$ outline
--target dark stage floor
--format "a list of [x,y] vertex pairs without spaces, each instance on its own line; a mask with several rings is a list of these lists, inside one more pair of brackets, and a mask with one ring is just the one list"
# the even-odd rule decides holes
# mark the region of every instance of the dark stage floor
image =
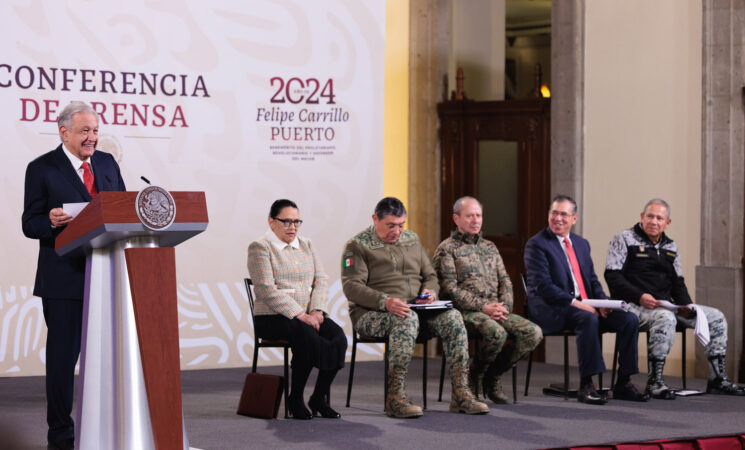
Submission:
[[[519,363],[518,380],[518,403],[500,406],[488,402],[492,412],[483,416],[456,415],[448,412],[450,386],[447,381],[442,403],[437,402],[439,363],[431,363],[428,390],[428,408],[422,418],[410,420],[390,419],[383,414],[382,362],[359,363],[357,367],[351,408],[344,407],[349,366],[338,375],[332,391],[332,404],[342,415],[341,420],[315,419],[309,421],[253,419],[235,414],[244,377],[250,368],[226,369],[182,372],[183,396],[186,425],[191,447],[202,449],[286,448],[290,447],[355,449],[390,448],[470,449],[475,448],[535,448],[741,433],[745,432],[745,397],[738,398],[706,395],[676,399],[672,401],[655,400],[642,404],[611,400],[606,406],[592,406],[561,398],[542,395],[541,388],[549,382],[559,382],[563,376],[561,366],[534,364],[530,396],[523,396],[526,362]],[[16,378],[0,378],[0,402],[3,414],[0,429],[0,449],[15,447],[25,449],[44,449],[46,435],[44,385],[43,377],[20,377]],[[413,400],[421,406],[421,359],[415,359],[409,378],[408,391]],[[705,379],[688,379],[688,388],[705,389]],[[259,372],[281,374],[282,367],[260,367]],[[646,376],[637,374],[633,379],[642,388]],[[679,387],[680,379],[667,377],[668,384]],[[314,379],[312,375],[306,395],[310,395]],[[504,380],[506,388],[512,386],[508,375]],[[576,368],[572,374],[576,385]]]

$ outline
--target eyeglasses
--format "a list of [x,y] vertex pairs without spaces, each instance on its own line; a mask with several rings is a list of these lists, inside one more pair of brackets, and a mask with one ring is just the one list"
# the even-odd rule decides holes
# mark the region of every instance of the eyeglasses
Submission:
[[561,211],[552,210],[551,212],[550,210],[550,215],[554,217],[557,216],[559,216],[565,219],[567,219],[573,216],[574,214]]
[[281,222],[284,226],[284,228],[289,228],[293,225],[297,228],[298,228],[302,225],[303,221],[298,219],[299,220],[285,219],[276,218],[272,220],[275,220]]

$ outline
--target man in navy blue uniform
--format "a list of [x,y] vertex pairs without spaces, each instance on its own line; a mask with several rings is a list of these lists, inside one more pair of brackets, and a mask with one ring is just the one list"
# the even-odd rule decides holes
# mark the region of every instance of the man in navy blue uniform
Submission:
[[577,219],[577,206],[575,201],[567,196],[560,195],[553,198],[548,217],[548,227],[535,235],[527,242],[524,255],[527,278],[528,307],[531,319],[542,328],[544,335],[568,329],[575,331],[580,377],[578,401],[591,404],[604,404],[608,400],[596,390],[592,381],[592,376],[606,371],[600,345],[601,332],[616,331],[619,353],[619,378],[613,392],[613,398],[635,401],[647,401],[649,397],[640,393],[630,380],[631,375],[638,373],[637,358],[638,321],[633,314],[618,310],[597,309],[583,302],[584,299],[607,299],[594,271],[589,243],[580,236],[570,232]]
[[49,427],[47,438],[50,448],[61,449],[74,448],[74,424],[71,416],[73,397],[75,366],[80,352],[86,263],[86,253],[77,250],[60,257],[54,250],[56,237],[73,218],[61,208],[64,203],[90,202],[100,191],[124,191],[125,187],[117,162],[110,154],[94,150],[98,141],[98,116],[88,104],[81,102],[71,102],[58,115],[59,132],[62,142],[57,148],[33,160],[26,169],[22,226],[25,236],[39,240],[40,247],[33,294],[42,298],[43,312],[47,327],[46,366],[47,420]]

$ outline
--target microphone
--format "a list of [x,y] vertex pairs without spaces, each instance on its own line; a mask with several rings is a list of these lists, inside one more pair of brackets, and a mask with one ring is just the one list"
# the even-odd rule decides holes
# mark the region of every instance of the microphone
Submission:
[[142,176],[140,178],[149,185],[151,185],[151,183],[146,177]]

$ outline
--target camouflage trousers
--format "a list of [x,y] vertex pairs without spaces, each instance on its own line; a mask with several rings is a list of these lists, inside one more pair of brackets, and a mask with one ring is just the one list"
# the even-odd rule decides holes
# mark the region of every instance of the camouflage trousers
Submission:
[[[663,308],[647,309],[639,305],[630,303],[628,311],[637,316],[639,323],[639,330],[649,332],[648,355],[649,359],[665,360],[673,344],[676,330],[676,324],[681,323],[687,328],[695,328],[695,317],[685,318]],[[702,305],[697,305],[704,313],[708,321],[710,336],[710,342],[705,348],[706,357],[725,355],[727,343],[727,324],[726,319],[719,309]]]
[[[394,315],[388,312],[374,311],[368,311],[360,317],[355,325],[355,329],[360,335],[374,337],[383,337],[388,336],[388,357],[391,370],[397,370],[406,371],[413,355],[415,342],[420,328],[420,316],[412,310],[406,318]],[[468,338],[461,314],[456,310],[451,309],[443,312],[425,311],[421,317],[425,325],[434,335],[443,338],[443,348],[446,359],[452,368],[466,368],[468,361]]]
[[[467,331],[472,335],[480,337],[481,341],[477,350],[478,354],[476,369],[484,371],[491,368],[490,372],[497,376],[507,371],[528,353],[537,347],[543,337],[541,328],[532,322],[516,314],[509,314],[507,320],[500,323],[481,312],[471,311],[462,312]],[[512,340],[509,344],[504,345],[509,336]]]

